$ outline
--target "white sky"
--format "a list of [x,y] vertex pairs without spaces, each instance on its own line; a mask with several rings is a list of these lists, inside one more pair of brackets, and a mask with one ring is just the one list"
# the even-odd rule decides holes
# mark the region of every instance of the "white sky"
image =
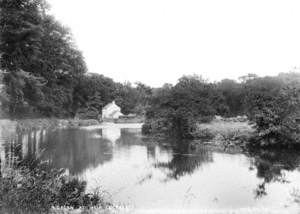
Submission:
[[294,0],[142,0],[48,0],[57,19],[72,29],[78,47],[82,50],[90,72],[100,73],[121,82],[127,80],[132,82],[140,81],[153,86],[160,86],[164,83],[176,83],[177,79],[185,74],[200,74],[212,81],[227,78],[237,79],[238,77],[248,73],[256,73],[260,75],[274,75],[280,72],[288,72],[294,67],[300,65],[300,0]]

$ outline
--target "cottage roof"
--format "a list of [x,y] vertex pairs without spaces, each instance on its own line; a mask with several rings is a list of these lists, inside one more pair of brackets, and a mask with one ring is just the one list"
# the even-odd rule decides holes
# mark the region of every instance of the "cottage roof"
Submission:
[[117,106],[115,107],[121,108],[117,105],[116,105],[115,101],[111,101],[113,102],[109,103],[103,107],[103,110],[105,110],[112,107],[113,106]]

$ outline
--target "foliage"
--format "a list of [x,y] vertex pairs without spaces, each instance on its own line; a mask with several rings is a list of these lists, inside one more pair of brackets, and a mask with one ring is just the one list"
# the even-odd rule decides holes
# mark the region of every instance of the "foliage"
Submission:
[[216,86],[219,92],[223,99],[221,103],[218,105],[220,105],[218,114],[222,116],[234,116],[239,115],[243,113],[243,100],[242,85],[237,82],[233,80],[227,79],[221,80],[223,81],[218,82]]
[[133,113],[139,115],[143,115],[146,107],[148,103],[148,98],[151,96],[152,90],[151,88],[141,83],[137,83],[135,87],[129,83],[125,83],[123,84],[114,82],[113,80],[102,75],[96,74],[87,74],[89,75],[84,75],[80,78],[78,83],[75,87],[73,97],[74,106],[74,110],[77,116],[81,118],[90,118],[97,119],[103,107],[107,104],[114,100],[121,108],[123,114],[128,114]]
[[114,99],[116,88],[115,84],[112,79],[102,76],[104,75],[92,74],[87,74],[89,75],[84,75],[80,77],[78,83],[75,87],[73,93],[74,111],[78,117],[82,118],[97,119],[100,113],[103,106],[110,102]]
[[129,114],[131,113],[139,115],[143,115],[145,114],[145,110],[148,104],[148,101],[152,94],[152,90],[151,87],[147,86],[144,84],[139,82],[134,84],[136,85],[134,87],[130,82],[126,82],[123,84],[117,84],[116,95],[116,102],[121,108],[123,114]]
[[296,79],[292,78],[293,82],[288,80],[290,75],[294,76],[296,74],[290,73],[292,74],[286,74],[284,79],[282,74],[276,77],[271,77],[257,78],[254,80],[250,80],[245,83],[245,101],[247,108],[247,115],[250,120],[255,123],[257,134],[257,138],[253,142],[257,143],[261,146],[274,146],[275,144],[279,146],[291,147],[299,145],[300,141],[300,128],[295,119],[300,116],[300,78]]
[[41,0],[20,0],[16,1],[2,0],[0,2],[0,35],[0,53],[1,59],[0,68],[4,73],[4,81],[9,98],[8,103],[10,114],[14,116],[32,111],[45,115],[64,116],[71,114],[72,98],[72,90],[78,76],[82,74],[87,70],[81,54],[73,44],[70,31],[57,22],[52,16],[48,15],[48,8],[45,2]]
[[116,104],[120,106],[123,114],[126,114],[133,113],[133,111],[135,107],[139,100],[139,96],[138,91],[134,88],[132,87],[131,83],[127,82],[124,84],[118,84],[116,94]]
[[103,207],[110,205],[104,201],[99,192],[91,193],[85,193],[86,183],[77,179],[65,175],[63,170],[50,169],[40,166],[31,169],[24,167],[14,170],[9,170],[0,179],[0,206],[1,210],[11,211],[12,212],[17,213],[21,211],[26,213],[37,212],[48,212],[52,207],[63,206],[71,207],[76,209],[80,207],[89,208],[95,206]]
[[247,122],[235,122],[214,120],[209,123],[203,123],[197,124],[197,128],[195,133],[193,134],[195,135],[202,139],[207,139],[211,141],[216,139],[216,138],[220,137],[224,140],[228,140],[230,141],[248,139],[250,138],[254,130],[253,129]]
[[143,131],[147,133],[163,132],[169,135],[175,135],[182,138],[192,138],[191,134],[195,128],[196,121],[210,121],[216,112],[214,105],[216,95],[216,91],[212,84],[208,83],[199,76],[183,76],[175,86],[166,85],[162,88],[157,90],[151,99],[149,107],[146,114],[147,120],[144,126]]
[[171,135],[175,133],[183,138],[190,138],[202,135],[195,127],[195,123],[206,123],[210,121],[214,115],[230,116],[247,115],[250,122],[255,125],[256,134],[251,145],[268,146],[278,146],[291,147],[300,145],[300,127],[295,118],[300,118],[300,73],[291,72],[289,73],[282,73],[277,76],[271,77],[259,77],[253,74],[249,74],[241,78],[241,82],[226,79],[216,83],[209,83],[198,76],[185,76],[181,78],[175,86],[167,85],[153,91],[153,95],[149,100],[150,105],[147,109],[146,116],[147,120],[143,127],[143,134],[164,134]]

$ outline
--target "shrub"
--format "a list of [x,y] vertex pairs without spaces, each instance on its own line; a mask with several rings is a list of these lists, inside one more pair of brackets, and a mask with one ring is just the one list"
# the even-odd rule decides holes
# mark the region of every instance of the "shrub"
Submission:
[[31,169],[24,167],[13,170],[8,170],[0,179],[0,207],[2,210],[6,210],[12,213],[19,213],[19,211],[27,213],[41,212],[42,213],[48,212],[53,207],[59,207],[63,206],[75,208],[75,209],[80,207],[89,208],[93,206],[99,206],[104,207],[109,204],[105,202],[100,196],[99,193],[85,193],[86,183],[75,178],[65,175],[64,170],[51,169],[51,170],[41,166],[38,167]]
[[195,129],[197,118],[207,122],[211,120],[214,114],[216,113],[215,104],[217,93],[213,85],[207,82],[199,76],[185,76],[181,78],[175,86],[165,85],[163,88],[156,90],[149,103],[149,106],[146,113],[146,125],[144,127],[144,133],[160,133],[181,138],[192,138],[192,134]]
[[246,103],[248,107],[247,111],[247,115],[251,122],[255,123],[256,133],[256,138],[252,141],[253,145],[264,146],[269,146],[292,147],[300,145],[300,127],[295,120],[300,114],[300,86],[298,85],[291,86],[281,82],[277,78],[273,79],[262,79],[253,83],[249,83],[248,88],[249,93],[246,98]]
[[82,108],[78,110],[75,116],[76,118],[83,119],[98,119],[100,113],[99,112],[96,108],[92,107],[87,107],[89,108]]

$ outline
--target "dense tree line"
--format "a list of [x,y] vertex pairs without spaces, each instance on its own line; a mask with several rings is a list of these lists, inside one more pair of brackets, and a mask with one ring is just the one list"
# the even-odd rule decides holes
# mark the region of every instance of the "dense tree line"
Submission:
[[0,70],[5,87],[2,91],[0,95],[2,106],[11,117],[31,116],[72,117],[76,115],[82,115],[89,118],[97,118],[103,106],[115,98],[126,114],[131,113],[141,112],[141,105],[145,105],[145,101],[144,97],[151,93],[148,87],[140,83],[135,86],[117,83],[111,79],[98,74],[88,74],[86,64],[81,52],[77,48],[72,37],[70,30],[56,21],[54,17],[49,14],[49,7],[45,1],[41,0],[0,0]]
[[147,119],[143,129],[144,134],[160,134],[175,135],[182,138],[192,138],[196,123],[201,122],[209,122],[216,115],[227,117],[242,115],[247,115],[249,119],[256,127],[257,136],[256,142],[262,145],[269,145],[276,144],[292,146],[300,144],[300,127],[297,118],[300,118],[300,73],[292,72],[290,73],[283,73],[273,77],[261,77],[251,74],[241,77],[239,82],[226,79],[219,82],[211,83],[198,76],[185,76],[179,79],[177,85],[166,85],[161,88],[154,90],[153,95],[149,101],[150,104],[147,110],[146,117]]
[[6,103],[10,115],[18,115],[33,112],[48,116],[67,116],[71,112],[73,95],[73,88],[80,75],[86,73],[86,66],[81,53],[74,44],[70,31],[55,20],[52,16],[48,14],[48,6],[44,1],[34,0],[18,0],[14,1],[6,0],[0,0],[0,7],[1,11],[0,16],[1,40],[0,46],[1,56],[1,69],[4,73],[4,81],[9,98],[9,102]]

